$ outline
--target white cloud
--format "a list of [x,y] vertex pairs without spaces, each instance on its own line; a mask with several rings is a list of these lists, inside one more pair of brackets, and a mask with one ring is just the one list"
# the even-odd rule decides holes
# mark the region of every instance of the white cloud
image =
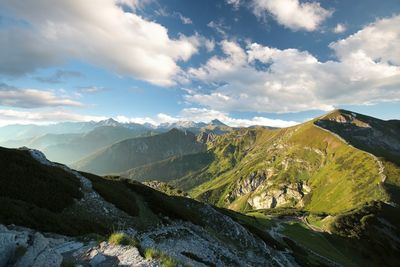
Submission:
[[39,0],[35,1],[13,0],[13,1],[0,1],[0,9],[3,14],[24,22],[14,25],[0,28],[0,48],[2,52],[0,58],[0,74],[17,75],[33,71],[39,68],[62,63],[71,58],[80,60],[103,67],[122,75],[130,76],[156,84],[166,86],[173,85],[181,70],[176,62],[188,60],[193,54],[197,53],[199,43],[196,37],[188,37],[181,35],[176,39],[171,39],[166,28],[155,22],[149,21],[139,15],[122,10],[120,4],[131,6],[133,10],[137,7],[137,1],[129,0],[100,0],[96,1],[64,0],[57,1],[56,5],[50,0]]
[[344,24],[338,23],[333,30],[334,33],[344,33],[347,29],[347,28]]
[[205,42],[205,46],[208,52],[210,52],[214,50],[215,46],[215,41],[213,40],[206,39]]
[[177,13],[177,14],[179,18],[182,22],[184,24],[193,24],[193,21],[188,17],[183,16],[181,13]]
[[103,116],[95,116],[78,114],[66,111],[62,111],[58,110],[30,112],[16,110],[10,109],[0,109],[0,126],[11,124],[32,124],[30,123],[39,124],[47,124],[60,122],[71,121],[75,122],[86,121],[99,121],[107,118]]
[[4,84],[0,84],[0,106],[6,106],[24,108],[37,108],[44,107],[67,106],[82,106],[82,104],[69,98],[64,96],[60,96],[56,95],[54,91],[47,91],[32,89],[21,89]]
[[226,38],[227,36],[227,31],[231,30],[230,29],[230,27],[226,25],[222,19],[221,19],[217,21],[211,21],[206,25],[210,28],[214,30],[222,36]]
[[226,3],[233,6],[233,8],[237,10],[240,6],[241,2],[240,0],[226,0]]
[[239,119],[231,117],[228,113],[218,111],[205,108],[188,108],[182,110],[180,116],[186,120],[189,120],[197,122],[209,122],[214,119],[217,119],[230,126],[235,127],[247,127],[257,125],[261,126],[280,127],[286,127],[293,126],[299,123],[294,121],[289,121],[277,119],[270,119],[265,117],[257,116],[250,119]]
[[400,15],[389,18],[385,18],[368,25],[359,31],[347,38],[331,44],[330,47],[335,50],[338,57],[342,60],[348,58],[357,53],[362,53],[371,59],[375,61],[389,62],[393,64],[400,65]]
[[90,94],[102,92],[106,90],[107,89],[103,87],[91,86],[81,86],[83,87],[79,87],[78,90],[79,93],[85,93]]
[[[210,87],[209,91],[190,89],[185,96],[187,101],[197,103],[212,109],[216,109],[228,112],[233,111],[277,112],[281,113],[305,111],[312,109],[329,110],[339,105],[366,104],[387,101],[400,101],[400,46],[400,28],[395,26],[400,24],[400,15],[372,23],[353,35],[330,45],[338,57],[338,61],[331,61],[321,62],[308,52],[295,49],[287,49],[283,50],[264,46],[254,43],[247,46],[245,51],[238,43],[223,40],[221,47],[226,56],[220,57],[213,56],[201,67],[188,69],[188,75],[203,82]],[[215,84],[221,85],[215,89]]]
[[254,0],[252,1],[254,13],[258,16],[265,16],[265,13],[271,14],[276,20],[280,24],[293,30],[300,30],[313,31],[317,29],[323,21],[332,15],[332,11],[325,9],[317,2],[301,2],[298,0]]
[[238,119],[231,117],[228,113],[210,109],[204,108],[186,108],[181,111],[178,116],[172,116],[162,113],[157,114],[155,117],[134,117],[130,118],[125,116],[117,116],[115,119],[120,122],[126,123],[130,122],[142,124],[149,123],[154,125],[158,125],[164,123],[175,123],[179,121],[209,122],[214,119],[217,119],[230,126],[235,127],[246,127],[255,125],[277,127],[286,127],[293,126],[299,123],[294,121],[289,121],[277,119],[271,119],[263,117],[257,116],[250,119]]

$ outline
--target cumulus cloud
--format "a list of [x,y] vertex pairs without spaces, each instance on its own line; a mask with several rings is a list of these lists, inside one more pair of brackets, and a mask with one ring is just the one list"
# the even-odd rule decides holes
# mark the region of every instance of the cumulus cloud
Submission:
[[[119,74],[130,76],[159,85],[168,86],[175,84],[176,77],[182,72],[177,62],[187,60],[198,51],[199,42],[195,36],[189,37],[182,35],[175,39],[170,38],[167,29],[158,23],[149,21],[133,12],[137,6],[138,1],[128,0],[100,0],[96,1],[64,0],[57,1],[55,6],[51,0],[26,1],[20,0],[0,1],[0,9],[3,16],[10,17],[19,22],[0,29],[0,74],[13,75],[19,75],[34,71],[39,68],[46,67],[62,63],[69,59],[77,59],[106,68]],[[131,7],[132,12],[125,11],[120,5],[127,5]]]
[[396,27],[400,22],[400,16],[380,20],[367,26],[358,32],[345,39],[330,44],[338,59],[334,61],[321,62],[309,52],[295,49],[278,49],[265,46],[255,43],[247,45],[246,49],[242,48],[238,43],[230,41],[223,41],[220,45],[225,55],[220,57],[215,56],[209,59],[207,63],[198,68],[192,68],[187,71],[192,78],[203,82],[211,88],[216,84],[220,86],[207,92],[193,89],[188,91],[185,97],[187,101],[203,105],[210,108],[225,111],[253,111],[282,113],[287,112],[298,112],[312,109],[329,110],[339,105],[352,104],[367,104],[385,101],[395,101],[400,100],[400,49],[400,28]]
[[347,29],[345,25],[340,23],[338,23],[333,30],[334,33],[344,33]]
[[265,16],[265,14],[269,14],[280,24],[292,30],[300,30],[313,31],[317,29],[323,21],[332,15],[332,11],[325,9],[317,2],[301,2],[298,0],[253,0],[252,2],[254,14],[260,17]]
[[343,39],[331,44],[330,46],[336,53],[339,58],[343,60],[350,57],[358,53],[362,53],[374,61],[378,61],[384,63],[390,63],[400,65],[400,19],[400,15],[381,19],[365,27],[356,33],[351,35],[345,39]]
[[71,112],[67,111],[54,110],[48,111],[39,111],[35,112],[29,111],[30,112],[11,109],[0,109],[0,126],[11,124],[32,124],[30,123],[39,124],[45,124],[70,121],[72,122],[93,121],[99,121],[107,118],[103,116],[98,116],[84,115]]
[[0,82],[0,106],[7,106],[23,108],[37,108],[44,107],[67,106],[82,106],[82,104],[67,97],[63,96],[57,96],[54,92],[50,91],[46,91],[33,89],[20,89],[3,83],[2,85]]

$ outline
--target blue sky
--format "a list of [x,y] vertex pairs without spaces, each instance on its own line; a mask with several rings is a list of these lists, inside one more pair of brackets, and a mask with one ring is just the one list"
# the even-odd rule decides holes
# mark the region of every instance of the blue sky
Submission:
[[15,123],[44,123],[66,121],[100,120],[109,117],[124,121],[160,123],[181,120],[207,121],[217,118],[233,126],[259,124],[284,127],[315,117],[335,108],[345,108],[385,119],[400,119],[400,111],[400,5],[397,0],[311,1],[289,0],[164,0],[101,0],[97,1],[65,0],[55,1],[45,0],[26,1],[20,0],[0,0],[0,119],[0,125]]

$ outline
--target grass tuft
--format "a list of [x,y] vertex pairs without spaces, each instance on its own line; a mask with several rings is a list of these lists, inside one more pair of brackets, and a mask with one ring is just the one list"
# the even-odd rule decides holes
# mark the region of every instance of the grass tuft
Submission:
[[122,232],[117,232],[112,234],[111,234],[108,240],[109,243],[114,245],[131,246],[137,247],[139,244],[139,242],[135,239]]

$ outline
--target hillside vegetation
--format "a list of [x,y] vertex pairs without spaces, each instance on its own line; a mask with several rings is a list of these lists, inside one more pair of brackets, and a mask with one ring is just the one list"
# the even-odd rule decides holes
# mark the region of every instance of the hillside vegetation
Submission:
[[[380,158],[368,152],[348,144],[345,136],[341,137],[320,126],[329,118],[335,118],[342,123],[344,129],[351,127],[343,117],[351,112],[336,111],[325,116],[294,127],[282,129],[268,129],[260,128],[236,130],[220,136],[215,136],[208,144],[207,152],[171,158],[135,168],[123,174],[124,176],[142,181],[149,180],[158,180],[169,183],[188,192],[197,199],[220,206],[243,212],[252,210],[282,207],[294,207],[316,212],[336,214],[359,208],[369,201],[391,201],[392,192],[398,184],[397,173],[398,168],[394,160],[393,153],[397,153],[397,143],[391,139],[399,138],[392,125],[398,125],[392,121],[386,122],[359,115],[356,124],[361,125],[367,123],[380,126],[369,131],[382,133],[369,136],[368,143],[373,144],[386,138],[393,143],[393,148],[387,149],[382,145],[382,151],[392,151],[389,158]],[[338,130],[341,124],[336,122]],[[387,138],[385,132],[390,132]],[[354,139],[354,135],[347,134]],[[352,130],[343,130],[347,133]],[[383,143],[390,145],[389,141]]]
[[197,141],[195,135],[190,132],[173,129],[168,132],[157,135],[146,137],[128,139],[114,144],[99,151],[72,165],[75,168],[84,171],[100,174],[110,174],[123,172],[133,168],[149,164],[175,156],[197,153],[205,150],[205,145]]

